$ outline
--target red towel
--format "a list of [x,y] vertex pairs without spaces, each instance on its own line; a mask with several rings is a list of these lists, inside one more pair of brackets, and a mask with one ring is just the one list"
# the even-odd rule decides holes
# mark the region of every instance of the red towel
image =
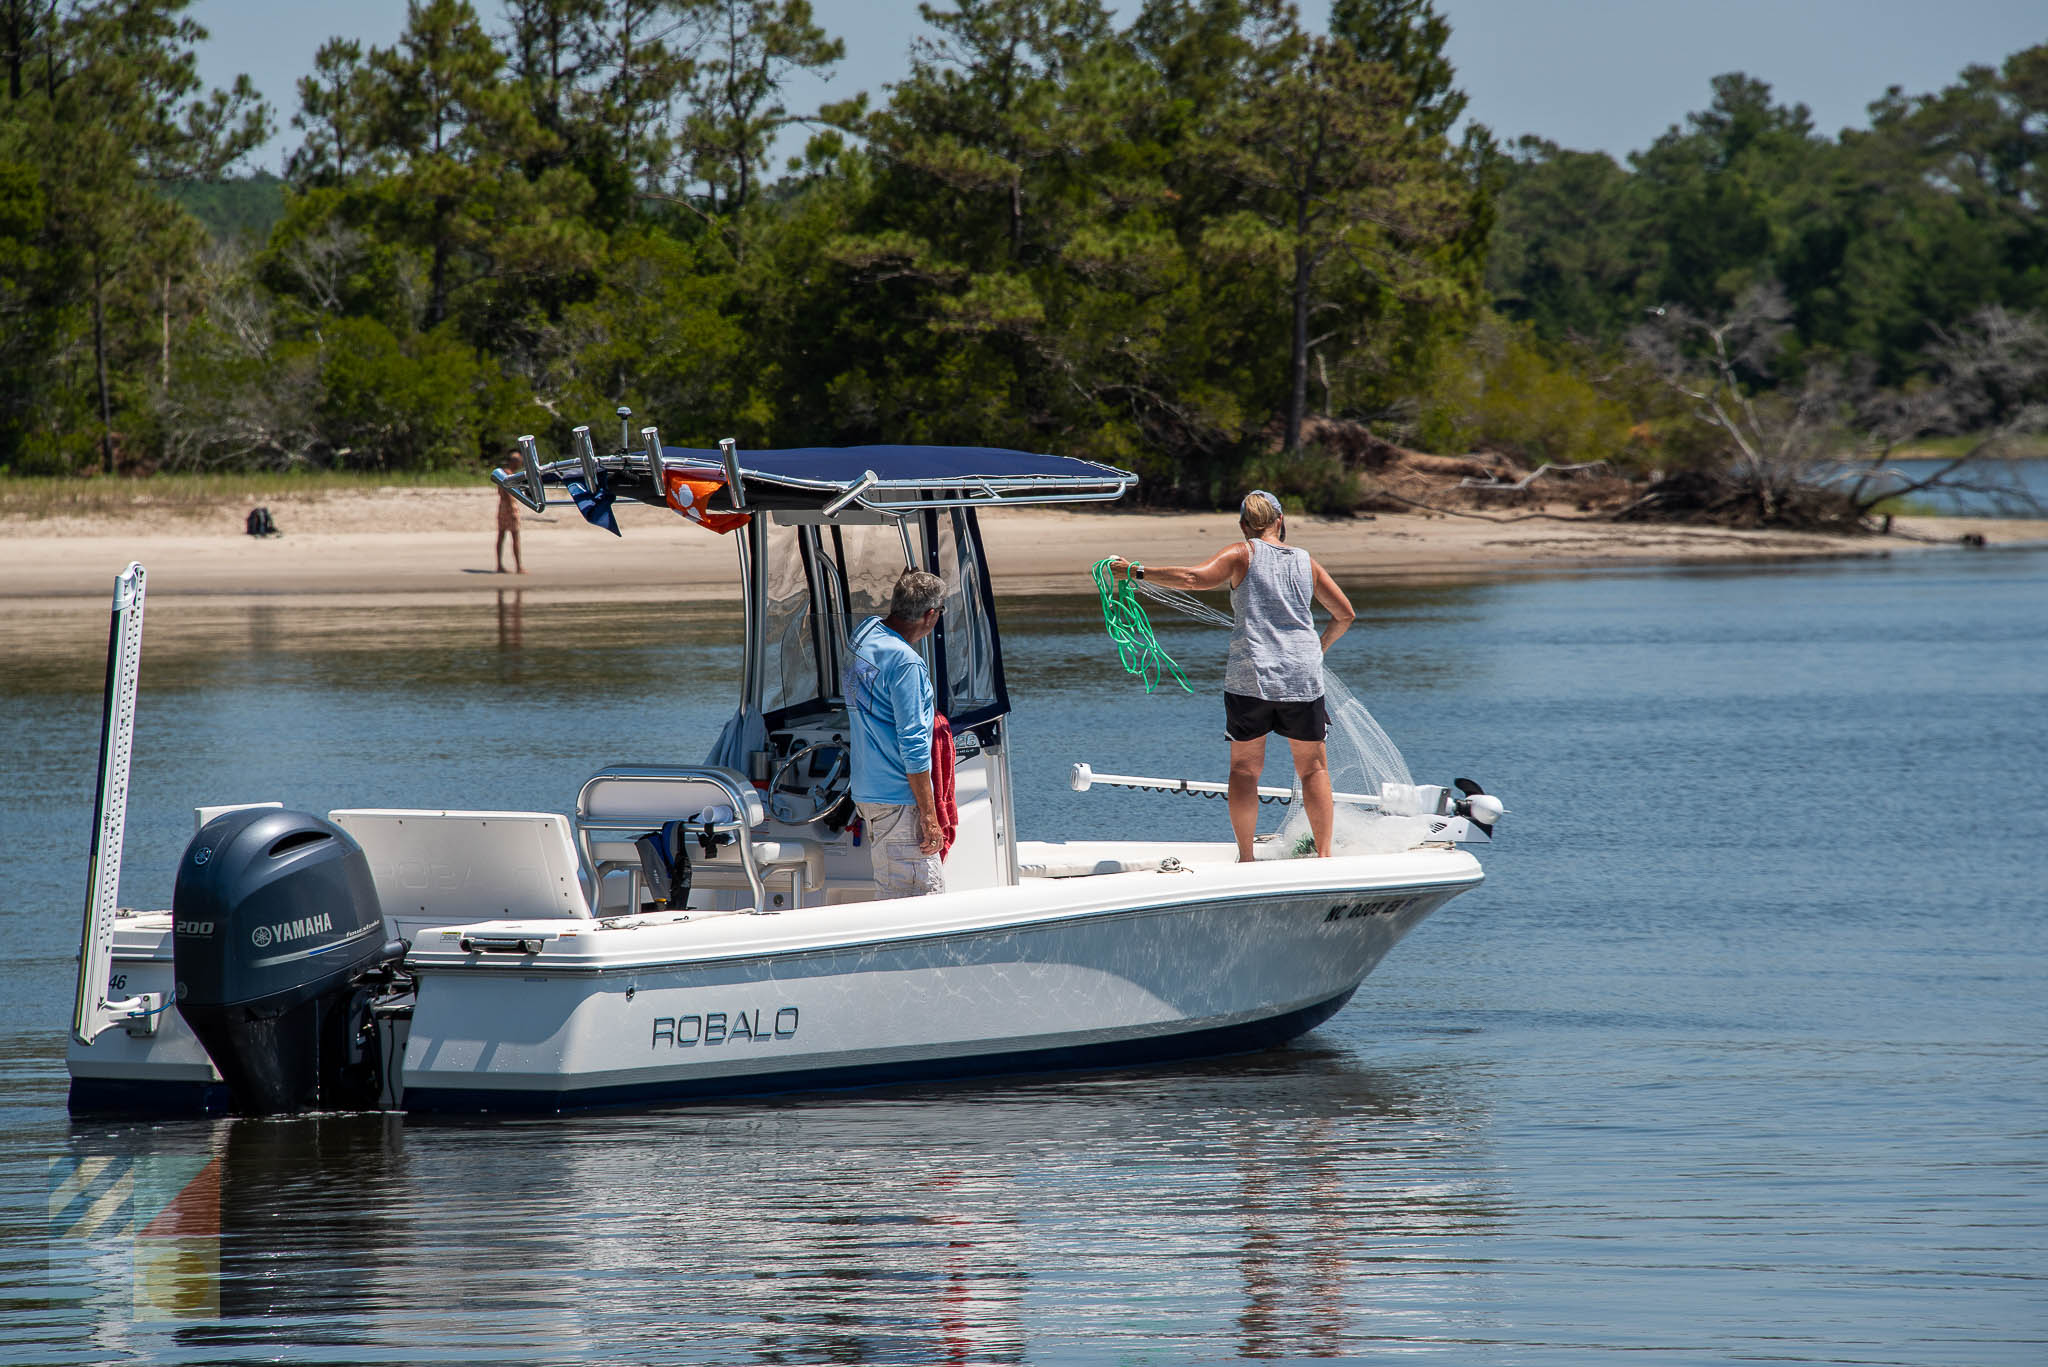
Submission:
[[942,713],[935,716],[931,753],[931,772],[938,815],[942,830],[942,858],[949,853],[954,843],[959,822],[955,791],[955,774],[956,754],[951,725]]

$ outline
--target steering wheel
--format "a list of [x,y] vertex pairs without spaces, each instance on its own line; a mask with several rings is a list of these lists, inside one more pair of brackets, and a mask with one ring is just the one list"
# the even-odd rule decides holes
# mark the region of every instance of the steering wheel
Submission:
[[[788,825],[810,825],[825,820],[850,799],[851,775],[849,750],[845,744],[837,742],[817,742],[797,748],[776,766],[769,781],[769,808],[776,819]],[[809,801],[812,810],[808,816],[797,816],[791,792],[785,790],[785,776],[815,752],[822,750],[833,750],[839,752],[823,777],[808,786],[796,782],[792,788]]]

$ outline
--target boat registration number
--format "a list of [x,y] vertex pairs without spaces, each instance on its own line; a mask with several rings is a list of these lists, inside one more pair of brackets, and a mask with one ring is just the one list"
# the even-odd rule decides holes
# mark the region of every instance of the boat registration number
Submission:
[[1406,908],[1413,899],[1397,898],[1390,900],[1371,900],[1342,903],[1330,907],[1324,918],[1325,923],[1365,918],[1378,915],[1392,915]]

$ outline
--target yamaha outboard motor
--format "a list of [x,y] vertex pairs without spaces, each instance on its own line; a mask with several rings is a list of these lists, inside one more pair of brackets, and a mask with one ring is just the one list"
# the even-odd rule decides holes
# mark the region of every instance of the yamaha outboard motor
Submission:
[[270,807],[226,812],[201,828],[182,857],[173,896],[176,1005],[227,1084],[233,1109],[244,1114],[279,1114],[311,1109],[354,1109],[378,1104],[382,1058],[370,1003],[406,950],[402,940],[386,944],[380,907],[366,856],[341,829],[313,815]]

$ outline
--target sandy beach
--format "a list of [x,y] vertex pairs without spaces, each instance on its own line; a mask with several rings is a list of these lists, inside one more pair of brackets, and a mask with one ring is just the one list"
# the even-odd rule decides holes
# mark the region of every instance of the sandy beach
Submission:
[[[556,594],[586,599],[728,598],[736,593],[732,544],[659,508],[620,506],[621,538],[594,528],[565,506],[538,516],[521,510],[525,575],[498,575],[492,562],[495,490],[407,489],[269,501],[282,535],[261,540],[244,535],[241,504],[182,514],[145,509],[93,522],[69,518],[0,520],[0,598],[36,600],[105,597],[115,575],[132,560],[147,566],[151,596],[272,597],[458,596],[516,586],[542,598]],[[1355,520],[1290,518],[1290,537],[1316,554],[1347,585],[1393,576],[1405,580],[1562,571],[1650,563],[1706,563],[1913,553],[1977,532],[1992,546],[2048,540],[2048,521],[1902,518],[1893,536],[1850,537],[1544,520],[1497,522],[1451,516],[1383,514]],[[996,581],[1004,594],[1086,592],[1091,562],[1113,552],[1153,564],[1198,562],[1236,534],[1228,514],[1073,511],[1040,508],[1004,511],[982,519]]]

